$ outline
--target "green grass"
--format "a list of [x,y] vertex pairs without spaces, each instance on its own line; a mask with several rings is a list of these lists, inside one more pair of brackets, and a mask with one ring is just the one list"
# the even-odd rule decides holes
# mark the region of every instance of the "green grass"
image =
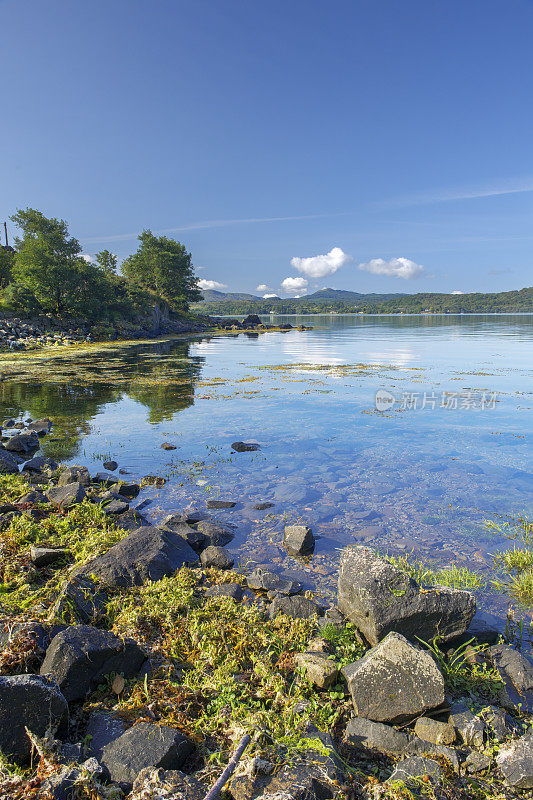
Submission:
[[518,541],[522,546],[515,545],[507,551],[497,551],[494,557],[494,565],[504,571],[503,576],[492,582],[495,588],[506,593],[526,607],[533,607],[533,523],[522,517],[515,518],[508,517],[498,522],[492,521],[485,522],[488,529],[511,540]]
[[433,656],[444,678],[446,686],[450,693],[459,696],[467,694],[476,697],[482,697],[490,700],[496,698],[503,685],[503,681],[495,668],[489,666],[483,661],[471,663],[471,659],[485,651],[487,646],[476,643],[475,639],[471,639],[450,653],[442,651],[437,641],[429,643],[421,641],[429,650]]
[[482,589],[487,585],[487,581],[477,574],[465,567],[460,568],[455,565],[451,567],[434,570],[419,562],[410,562],[406,556],[401,556],[397,557],[391,556],[387,558],[392,564],[405,572],[419,584],[423,586],[434,585],[441,585],[459,589]]

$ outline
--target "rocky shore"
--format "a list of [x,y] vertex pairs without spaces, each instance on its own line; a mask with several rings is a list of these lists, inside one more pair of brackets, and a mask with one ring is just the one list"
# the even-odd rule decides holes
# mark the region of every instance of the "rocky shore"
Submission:
[[[69,346],[95,341],[142,340],[173,334],[196,333],[212,330],[265,332],[271,330],[288,331],[295,327],[288,323],[279,325],[263,324],[257,315],[249,315],[242,320],[199,316],[180,317],[153,310],[151,314],[137,323],[129,322],[88,323],[79,320],[69,324],[47,316],[24,320],[17,317],[9,318],[0,318],[0,350],[32,350],[46,347]],[[296,330],[311,330],[309,326],[299,325]]]
[[[141,513],[143,487],[161,479],[151,475],[139,483],[124,479],[114,461],[104,462],[103,471],[93,475],[82,465],[65,468],[39,453],[40,444],[53,428],[51,419],[3,421],[0,461],[0,798],[110,799],[202,798],[220,775],[243,734],[252,737],[224,791],[234,800],[325,800],[329,798],[465,798],[530,796],[533,788],[533,663],[486,623],[471,592],[439,586],[424,587],[371,548],[355,544],[340,554],[337,604],[327,607],[295,581],[270,571],[235,566],[230,547],[236,530],[216,517],[217,510],[231,511],[233,501],[209,500],[204,508],[177,509],[156,526]],[[316,541],[307,525],[286,525],[283,544],[293,558],[311,555]]]

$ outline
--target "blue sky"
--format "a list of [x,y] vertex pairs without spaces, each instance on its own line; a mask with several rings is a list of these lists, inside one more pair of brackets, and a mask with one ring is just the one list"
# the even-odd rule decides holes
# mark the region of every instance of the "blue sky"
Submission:
[[0,0],[1,123],[0,128],[0,209],[4,218],[26,204],[67,220],[88,255],[106,247],[123,258],[136,248],[135,236],[144,228],[169,232],[189,247],[202,280],[219,282],[231,290],[295,295],[328,285],[362,292],[497,291],[533,285],[533,0],[329,0],[256,0]]

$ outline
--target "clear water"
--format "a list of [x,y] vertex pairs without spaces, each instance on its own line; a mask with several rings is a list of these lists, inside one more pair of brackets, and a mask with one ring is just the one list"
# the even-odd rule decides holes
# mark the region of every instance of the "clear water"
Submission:
[[[242,565],[261,564],[298,577],[322,596],[334,596],[339,548],[356,541],[446,566],[454,564],[488,572],[492,566],[491,553],[510,542],[487,531],[484,521],[502,515],[533,517],[533,494],[531,437],[533,430],[533,316],[327,316],[273,319],[316,326],[312,331],[279,333],[202,336],[188,340],[93,351],[68,364],[56,352],[48,356],[40,377],[11,373],[1,385],[0,413],[3,417],[25,413],[58,419],[58,425],[43,449],[66,463],[82,463],[95,470],[110,456],[136,479],[148,474],[167,477],[164,487],[146,489],[137,502],[149,501],[143,512],[155,519],[188,506],[204,509],[207,498],[236,499],[236,509],[213,514],[236,525],[236,538],[229,547]],[[314,556],[304,562],[288,557],[282,546],[282,528],[287,521],[307,522],[319,538]],[[262,446],[258,452],[233,453],[231,442],[256,440]],[[378,412],[374,398],[381,389],[395,398],[393,407]],[[490,594],[483,602],[500,610],[508,601]],[[276,505],[267,511],[255,511],[252,504],[268,500]],[[170,452],[160,447],[165,441],[178,446]]]

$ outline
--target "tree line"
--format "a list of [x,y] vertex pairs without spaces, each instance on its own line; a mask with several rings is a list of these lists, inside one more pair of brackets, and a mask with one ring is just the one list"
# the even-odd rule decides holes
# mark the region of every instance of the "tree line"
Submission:
[[378,301],[365,302],[360,304],[338,300],[308,300],[304,298],[284,299],[260,299],[256,300],[203,302],[194,306],[204,313],[228,315],[259,314],[299,314],[350,313],[384,314],[397,313],[506,313],[533,312],[533,287],[517,290],[495,293],[471,293],[460,295],[432,293],[422,293]]
[[129,319],[153,306],[157,301],[166,303],[169,309],[178,313],[187,311],[190,303],[201,299],[191,255],[183,244],[165,236],[157,236],[145,229],[138,237],[139,244],[137,251],[125,259],[119,267],[116,255],[106,249],[100,251],[92,261],[83,255],[80,242],[70,235],[67,223],[64,219],[48,218],[38,210],[27,208],[19,210],[9,219],[18,226],[20,234],[14,241],[14,248],[0,245],[0,306],[6,310],[28,316],[40,314],[53,314],[59,317],[76,316],[93,321],[121,317]]

